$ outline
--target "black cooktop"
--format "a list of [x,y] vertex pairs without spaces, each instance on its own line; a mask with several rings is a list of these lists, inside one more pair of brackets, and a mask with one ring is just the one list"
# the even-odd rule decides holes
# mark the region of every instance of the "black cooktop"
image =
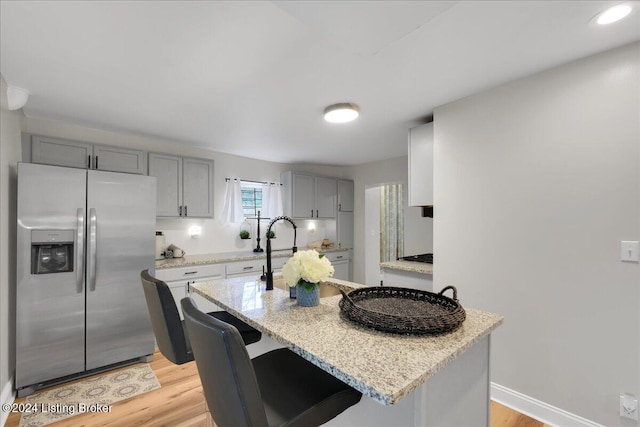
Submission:
[[433,256],[432,252],[427,254],[423,254],[407,256],[398,258],[400,260],[419,262],[433,264]]

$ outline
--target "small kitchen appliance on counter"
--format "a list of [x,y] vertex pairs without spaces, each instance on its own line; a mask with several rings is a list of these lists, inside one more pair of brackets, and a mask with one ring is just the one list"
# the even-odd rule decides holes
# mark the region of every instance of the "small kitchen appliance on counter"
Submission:
[[427,253],[425,254],[421,254],[402,257],[398,258],[398,260],[411,261],[416,262],[420,262],[424,263],[433,264],[433,254],[431,253]]
[[165,258],[164,254],[165,250],[165,244],[166,246],[165,237],[162,231],[156,231],[155,244],[155,260],[161,260]]

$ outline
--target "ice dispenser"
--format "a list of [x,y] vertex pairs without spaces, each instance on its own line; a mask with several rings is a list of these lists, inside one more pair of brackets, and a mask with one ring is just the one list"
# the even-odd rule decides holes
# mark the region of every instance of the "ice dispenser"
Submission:
[[73,272],[74,236],[74,230],[32,230],[31,247],[31,274],[41,274]]

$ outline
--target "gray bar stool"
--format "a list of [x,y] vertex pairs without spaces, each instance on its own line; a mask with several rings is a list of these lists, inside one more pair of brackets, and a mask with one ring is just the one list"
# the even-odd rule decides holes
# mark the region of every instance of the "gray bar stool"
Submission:
[[[141,279],[153,329],[160,352],[168,359],[175,364],[182,364],[194,360],[189,337],[180,316],[174,299],[167,284],[150,275],[148,270],[142,270]],[[246,345],[257,342],[261,339],[262,333],[224,310],[206,314],[234,325],[240,332],[241,337]]]
[[181,303],[186,325],[191,341],[208,408],[217,427],[229,427],[253,426],[260,427],[287,426],[318,426],[330,420],[361,400],[361,393],[287,349],[277,349],[251,359],[238,331],[234,326],[207,315],[198,309],[191,298],[183,298]]

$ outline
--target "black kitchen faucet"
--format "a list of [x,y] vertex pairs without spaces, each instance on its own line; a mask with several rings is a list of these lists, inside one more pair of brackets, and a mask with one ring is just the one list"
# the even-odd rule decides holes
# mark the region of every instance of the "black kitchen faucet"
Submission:
[[266,249],[267,266],[266,279],[266,290],[273,290],[273,274],[271,260],[271,252],[272,254],[270,232],[273,224],[280,220],[284,220],[289,222],[292,224],[294,231],[294,240],[292,250],[293,254],[297,252],[296,241],[297,228],[295,224],[292,219],[286,216],[278,216],[271,221],[268,226],[266,236],[267,240]]

